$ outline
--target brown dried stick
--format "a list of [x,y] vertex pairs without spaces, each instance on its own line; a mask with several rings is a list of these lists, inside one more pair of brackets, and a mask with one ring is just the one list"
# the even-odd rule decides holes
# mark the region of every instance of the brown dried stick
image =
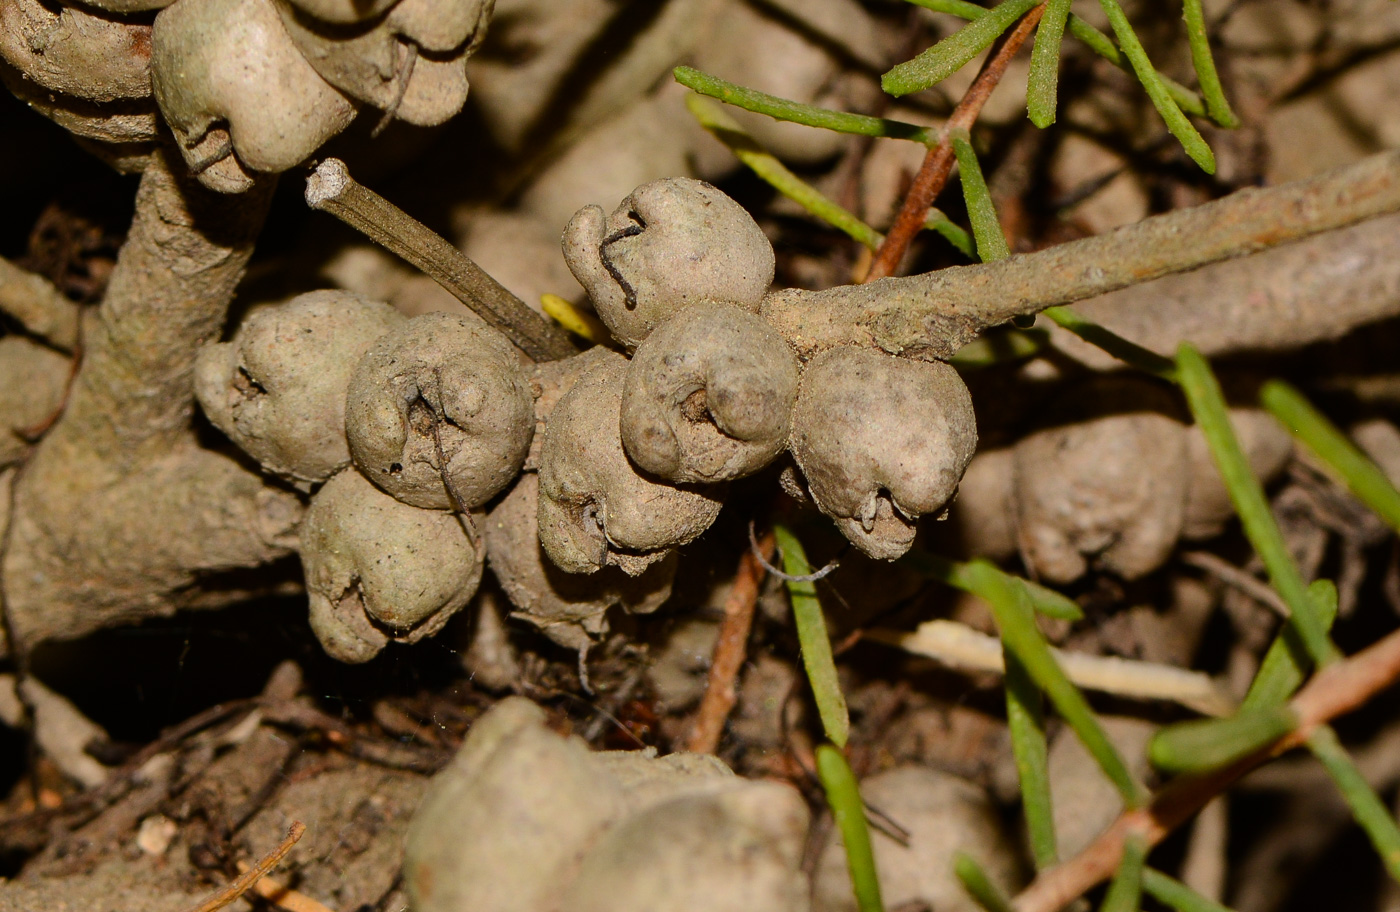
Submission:
[[287,835],[279,845],[231,883],[201,903],[191,908],[188,912],[216,912],[233,902],[246,893],[277,864],[281,861],[303,835],[306,829],[305,825],[299,821],[292,824]]
[[1256,252],[1400,210],[1400,151],[1388,151],[1319,176],[1264,189],[1248,189],[1200,206],[1159,215],[1103,235],[987,264],[948,268],[919,276],[888,278],[858,286],[844,286],[815,292],[788,290],[769,295],[761,311],[804,358],[837,345],[862,345],[921,359],[946,359],[986,328],[1060,304],[1068,304],[1164,276]]
[[426,273],[535,361],[557,360],[578,352],[564,331],[543,318],[448,242],[384,198],[353,180],[343,162],[333,158],[323,161],[307,180],[305,199],[310,208],[327,211]]
[[1291,704],[1299,719],[1296,729],[1272,745],[1223,768],[1202,776],[1177,778],[1160,790],[1146,808],[1124,812],[1110,827],[1075,857],[1040,874],[1012,903],[1016,912],[1054,912],[1114,874],[1128,836],[1139,833],[1153,847],[1249,770],[1274,757],[1305,743],[1316,729],[1336,717],[1356,709],[1400,678],[1400,631],[1396,631],[1357,654],[1318,673],[1297,695]]
[[[704,695],[685,749],[694,753],[713,753],[718,746],[725,722],[737,699],[736,681],[744,659],[759,589],[765,574],[762,563],[752,550],[746,550],[740,559],[735,581],[724,605],[724,613]],[[766,560],[774,550],[774,535],[770,531],[758,540],[758,551]]]
[[863,283],[894,275],[914,237],[923,228],[929,208],[945,186],[955,159],[949,138],[954,130],[970,130],[985,104],[1003,77],[1010,62],[1033,32],[1046,10],[1043,3],[1026,13],[1014,29],[1003,37],[985,61],[978,75],[957,106],[941,131],[938,144],[930,148],[904,200],[893,224],[874,256]]

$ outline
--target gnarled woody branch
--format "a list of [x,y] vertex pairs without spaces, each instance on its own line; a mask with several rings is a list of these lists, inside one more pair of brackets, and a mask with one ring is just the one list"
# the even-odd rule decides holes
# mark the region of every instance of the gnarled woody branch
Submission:
[[1,579],[10,634],[24,646],[49,638],[73,637],[114,624],[171,613],[195,600],[197,581],[210,573],[263,564],[288,553],[295,543],[294,527],[302,508],[294,494],[265,484],[261,476],[231,457],[201,448],[194,432],[193,364],[198,345],[217,336],[266,214],[271,185],[238,197],[212,193],[181,176],[184,166],[155,155],[139,184],[134,221],[95,319],[85,334],[85,356],[64,414],[38,446],[17,481]]
[[986,328],[1057,305],[1066,304],[1307,237],[1400,210],[1400,152],[1391,151],[1309,179],[1265,189],[1247,189],[1210,203],[1157,216],[1107,234],[984,265],[955,267],[913,277],[888,278],[860,286],[844,286],[817,292],[786,290],[768,296],[761,311],[805,358],[838,345],[865,345],[920,359],[946,359]]

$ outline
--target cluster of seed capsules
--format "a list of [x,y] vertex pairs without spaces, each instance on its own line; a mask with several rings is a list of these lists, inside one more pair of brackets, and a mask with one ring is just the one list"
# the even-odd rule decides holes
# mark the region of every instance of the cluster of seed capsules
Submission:
[[439,125],[459,113],[468,92],[466,61],[485,33],[493,0],[7,0],[0,6],[0,78],[13,93],[124,170],[140,170],[160,138],[162,117],[189,168],[205,186],[226,193],[250,189],[257,173],[279,173],[299,163],[348,126],[364,105],[419,126]]
[[560,642],[581,649],[604,632],[608,607],[652,611],[668,598],[678,548],[698,538],[717,518],[730,482],[759,472],[791,453],[786,489],[815,503],[862,552],[891,560],[910,548],[919,516],[945,509],[976,447],[975,423],[969,393],[952,367],[847,345],[819,353],[805,364],[760,312],[774,272],[774,250],[742,206],[704,182],[675,177],[643,185],[608,216],[596,205],[577,212],[563,235],[565,257],[620,347],[631,356],[601,346],[560,361],[529,364],[495,331],[470,315],[434,313],[407,319],[387,306],[343,292],[318,292],[252,311],[232,339],[201,351],[196,393],[209,419],[271,472],[316,487],[300,538],[314,627],[329,652],[347,661],[366,661],[392,640],[414,641],[435,631],[477,590],[485,554],[518,615]]

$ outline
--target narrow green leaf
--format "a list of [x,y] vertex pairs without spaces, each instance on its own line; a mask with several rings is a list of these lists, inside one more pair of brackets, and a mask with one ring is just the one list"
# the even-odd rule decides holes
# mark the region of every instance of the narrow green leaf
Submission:
[[1058,325],[1105,352],[1131,366],[1160,378],[1170,380],[1175,380],[1175,366],[1172,361],[1120,336],[1097,323],[1082,316],[1068,306],[1054,306],[1040,312]]
[[983,868],[970,855],[958,850],[954,855],[953,864],[954,872],[965,890],[978,905],[988,912],[1014,912],[1010,899],[988,876]]
[[1010,575],[988,563],[974,571],[969,563],[955,561],[914,548],[898,561],[921,574],[951,587],[991,600],[986,593],[977,588],[992,573],[998,574],[1010,584],[1018,584],[1025,589],[1035,612],[1060,620],[1077,621],[1084,619],[1083,612],[1073,600],[1039,584]]
[[968,209],[979,257],[985,263],[1010,257],[1010,252],[976,154],[971,145],[967,130],[957,130],[951,134],[950,139],[959,167],[961,183],[966,204]]
[[1192,412],[1204,435],[1248,538],[1266,567],[1271,583],[1290,607],[1289,624],[1295,627],[1314,664],[1321,667],[1337,659],[1340,655],[1328,638],[1327,629],[1308,597],[1306,588],[1271,513],[1260,482],[1252,473],[1228,419],[1225,402],[1219,386],[1205,359],[1190,344],[1182,344],[1177,353],[1177,376]]
[[1229,908],[1198,893],[1179,881],[1151,868],[1145,868],[1142,877],[1143,890],[1153,898],[1179,912],[1232,912]]
[[1155,733],[1149,744],[1149,758],[1158,769],[1168,773],[1200,773],[1224,767],[1276,741],[1297,727],[1297,714],[1290,706],[1282,704],[1241,712],[1230,718],[1193,720],[1164,727]]
[[1005,684],[1008,724],[1031,848],[1037,870],[1044,870],[1055,865],[1058,859],[1048,772],[1048,753],[1041,692],[1015,655],[1003,647],[1005,666]]
[[1100,0],[1100,4],[1107,16],[1118,42],[1139,80],[1170,131],[1179,141],[1188,155],[1208,174],[1215,174],[1215,158],[1209,146],[1179,108],[1148,58],[1145,50],[1133,30],[1120,4],[1115,0]]
[[[845,748],[849,733],[849,718],[846,701],[840,688],[824,617],[816,592],[814,582],[790,580],[786,583],[791,602],[805,669],[811,684],[819,714],[827,737],[839,747]],[[800,542],[784,525],[774,525],[774,531],[777,545],[782,554],[785,573],[791,576],[805,576],[813,572]]]
[[817,770],[845,847],[848,868],[859,912],[883,912],[881,893],[864,807],[853,772],[841,751],[831,745],[823,744],[815,748]]
[[[1068,32],[1095,53],[1125,71],[1130,71],[1131,67],[1111,38],[1076,14],[1071,14],[1068,23]],[[968,20],[978,19],[989,12],[986,8],[964,0],[905,0],[915,5]],[[1207,112],[1202,98],[1196,93],[1159,72],[1159,76],[1172,98],[1183,111],[1191,115],[1204,116]]]
[[1122,855],[1117,869],[1100,908],[1102,912],[1137,912],[1140,906],[1143,870],[1147,851],[1147,843],[1144,837],[1135,833],[1125,839]]
[[1061,43],[1070,13],[1071,0],[1048,0],[1045,12],[1037,29],[1032,54],[1027,93],[1029,119],[1038,127],[1043,129],[1054,123],[1056,118],[1058,75]]
[[894,120],[827,109],[790,100],[741,86],[687,66],[678,66],[672,72],[677,82],[699,93],[729,104],[782,121],[792,122],[837,132],[881,138],[893,138],[913,141],[929,146],[937,146],[937,131],[929,128]]
[[924,225],[925,229],[931,230],[938,234],[948,241],[961,252],[970,258],[975,256],[974,243],[971,234],[954,223],[940,210],[936,208],[931,208]]
[[[1294,627],[1286,624],[1272,642],[1241,706],[1242,712],[1284,704],[1304,680],[1312,663]],[[1309,585],[1308,596],[1322,621],[1325,630],[1330,630],[1338,610],[1338,595],[1335,585],[1327,580],[1318,580]]]
[[881,85],[886,93],[896,96],[902,96],[933,86],[961,68],[989,46],[1009,27],[1041,0],[1004,0],[996,7],[987,11],[957,32],[938,42],[913,59],[896,66],[883,75]]
[[796,202],[813,215],[845,233],[872,250],[879,246],[883,236],[854,215],[825,196],[795,175],[775,157],[766,151],[716,103],[699,95],[692,94],[686,97],[687,107],[698,122],[727,146],[743,164],[785,196]]
[[1283,381],[1275,380],[1266,384],[1261,391],[1261,403],[1296,437],[1318,456],[1357,497],[1396,530],[1400,530],[1400,493],[1381,469],[1351,442],[1346,435],[1317,410],[1293,387]]
[[1356,821],[1366,833],[1387,871],[1393,879],[1400,881],[1400,830],[1386,805],[1364,779],[1330,726],[1323,725],[1318,727],[1308,739],[1308,747],[1330,774],[1350,808]]
[[1210,117],[1220,126],[1230,128],[1238,127],[1240,122],[1228,103],[1216,69],[1205,28],[1202,0],[1184,0],[1184,16],[1192,59]]
[[996,567],[985,560],[978,559],[969,563],[968,570],[974,577],[978,593],[988,600],[999,626],[1004,647],[1018,658],[1034,681],[1045,693],[1122,796],[1126,807],[1140,807],[1149,797],[1147,789],[1138,781],[1107,737],[1080,690],[1068,679],[1056,661],[1035,622],[1026,589],[1011,585]]

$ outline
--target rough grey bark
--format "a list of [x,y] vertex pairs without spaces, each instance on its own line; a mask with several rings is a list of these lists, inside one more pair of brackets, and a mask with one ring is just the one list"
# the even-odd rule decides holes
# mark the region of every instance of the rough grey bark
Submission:
[[265,216],[272,188],[269,184],[242,196],[222,196],[175,175],[164,158],[156,156],[142,178],[133,223],[104,299],[84,338],[85,356],[64,414],[35,450],[15,483],[12,518],[3,563],[3,585],[10,636],[21,646],[52,638],[72,637],[121,622],[169,614],[192,602],[194,583],[211,573],[260,565],[288,553],[295,544],[294,526],[303,508],[296,494],[266,485],[260,475],[228,455],[200,448],[194,432],[193,363],[199,344],[217,337]]

